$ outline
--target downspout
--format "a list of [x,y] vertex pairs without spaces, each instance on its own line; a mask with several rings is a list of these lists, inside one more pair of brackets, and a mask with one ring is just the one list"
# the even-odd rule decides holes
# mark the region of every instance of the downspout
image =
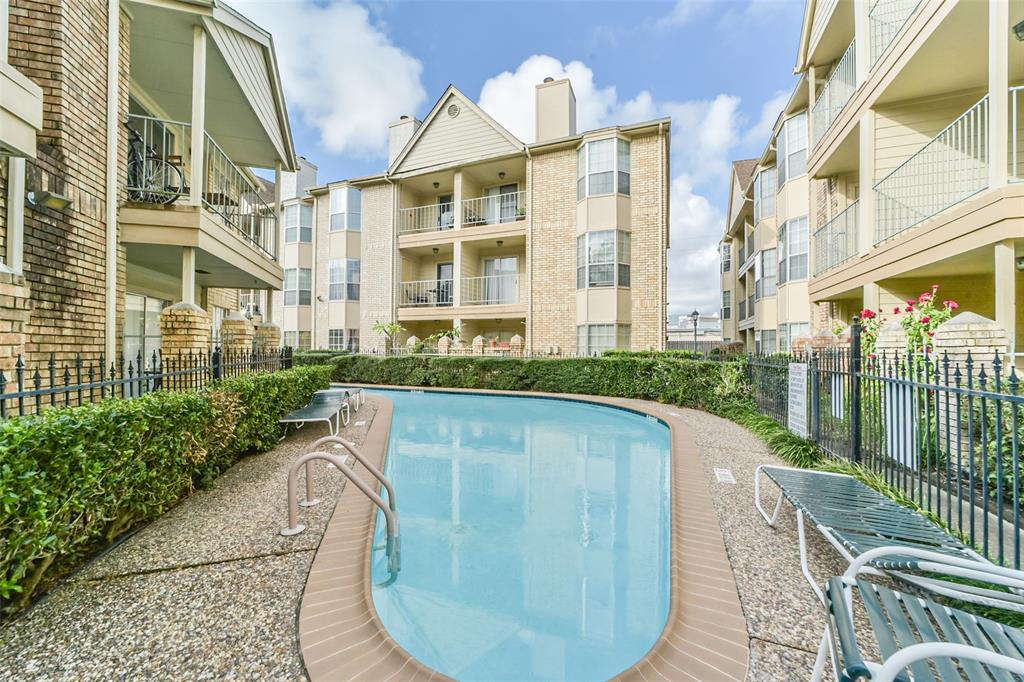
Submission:
[[658,350],[663,350],[666,346],[666,331],[665,327],[667,315],[666,285],[667,273],[667,259],[665,255],[667,250],[665,245],[668,240],[666,233],[666,226],[669,220],[669,211],[665,202],[664,191],[665,182],[670,181],[666,165],[664,127],[664,122],[659,122],[658,126],[659,146],[659,166],[665,170],[665,181],[659,183],[659,207],[662,212],[661,231],[660,237],[662,245],[660,250],[663,261],[663,265],[659,279],[659,308],[661,308],[660,319],[658,325],[660,336],[659,346]]
[[113,362],[116,351],[117,295],[118,199],[117,195],[119,98],[119,7],[119,0],[108,0],[107,35],[107,92],[106,105],[107,109],[106,152],[106,223],[105,316],[105,330],[104,349],[107,362]]
[[533,242],[533,210],[534,206],[533,197],[534,187],[532,163],[532,155],[528,146],[524,146],[527,155],[528,163],[529,192],[528,233],[527,248],[530,249],[527,260],[527,281],[528,303],[526,339],[525,349],[528,354],[533,352],[533,331],[534,327],[533,312],[533,301],[534,295],[532,274],[533,270],[533,256],[532,252]]

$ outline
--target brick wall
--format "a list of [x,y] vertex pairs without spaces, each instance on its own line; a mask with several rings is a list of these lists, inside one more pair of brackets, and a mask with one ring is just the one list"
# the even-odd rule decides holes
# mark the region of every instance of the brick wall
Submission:
[[576,149],[570,148],[542,154],[535,154],[528,164],[527,187],[532,188],[527,194],[528,208],[527,257],[530,264],[529,309],[532,315],[527,321],[527,347],[535,352],[545,351],[548,347],[559,346],[563,352],[575,352],[577,340],[576,317]]
[[667,206],[669,190],[662,162],[668,153],[664,137],[653,134],[632,139],[631,148],[631,311],[632,320],[631,345],[633,350],[661,349],[665,347],[666,300],[667,274],[664,236],[667,229]]
[[391,184],[383,183],[362,188],[361,288],[360,315],[360,344],[362,349],[384,348],[384,337],[372,331],[373,325],[378,321],[383,322],[392,321],[395,317],[392,294],[395,277],[394,253],[397,246],[393,220],[394,204]]
[[[92,357],[103,351],[105,323],[106,157],[106,4],[76,0],[11,0],[10,45],[9,61],[44,90],[43,129],[37,137],[37,160],[27,163],[26,186],[28,190],[48,189],[69,196],[74,204],[63,212],[25,208],[25,281],[31,292],[32,306],[25,349],[29,362],[41,362],[52,352],[59,359],[70,359],[76,352]],[[129,27],[128,19],[122,15],[120,36],[121,94],[119,121],[127,114]],[[123,320],[124,298],[124,252],[121,248],[116,266],[119,272],[118,318]],[[126,165],[127,139],[120,133],[119,179]]]

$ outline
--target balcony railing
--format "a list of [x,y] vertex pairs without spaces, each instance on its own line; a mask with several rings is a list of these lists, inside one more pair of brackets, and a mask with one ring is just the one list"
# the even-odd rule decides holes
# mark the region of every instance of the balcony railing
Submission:
[[964,113],[917,152],[875,185],[876,207],[875,244],[891,239],[922,222],[980,192],[988,186],[989,107],[987,95]]
[[525,219],[526,215],[525,206],[525,192],[512,192],[495,195],[462,200],[463,220],[463,225],[467,226],[509,223]]
[[491,305],[514,304],[519,302],[519,278],[518,274],[500,275],[463,278],[461,286],[461,305]]
[[856,77],[856,66],[855,43],[851,43],[836,65],[815,101],[812,110],[813,134],[813,144],[816,145],[824,136],[855,93],[857,84]]
[[851,259],[857,252],[858,206],[859,202],[855,201],[814,233],[814,266],[813,275],[817,276]]
[[1009,181],[1014,182],[1024,182],[1024,86],[1010,87],[1009,98],[1010,130],[1009,135],[1010,144],[1009,157]]
[[453,305],[453,279],[431,279],[433,280],[412,281],[400,282],[399,306],[406,307],[447,307]]
[[452,202],[445,202],[431,205],[399,209],[398,234],[407,234],[431,231],[442,231],[454,228],[454,206]]
[[739,300],[738,313],[739,311],[738,319],[741,321],[745,320],[747,316],[746,313],[746,300]]
[[875,65],[894,40],[920,3],[920,0],[877,0],[871,8],[869,12],[870,42],[871,50],[871,64]]
[[755,314],[755,302],[754,295],[752,294],[747,297],[747,318],[753,318]]
[[[130,114],[126,124],[129,131],[129,153],[126,182],[127,198],[131,202],[161,205],[172,204],[189,195],[192,182],[190,158],[191,126],[186,123]],[[202,191],[203,205],[220,216],[224,223],[244,241],[272,259],[276,258],[277,215],[275,211],[260,196],[258,187],[230,159],[210,136],[206,134],[204,148],[204,169]]]

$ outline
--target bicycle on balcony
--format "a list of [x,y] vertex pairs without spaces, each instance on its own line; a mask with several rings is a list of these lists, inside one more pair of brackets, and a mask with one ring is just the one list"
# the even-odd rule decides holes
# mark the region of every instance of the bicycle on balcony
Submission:
[[181,157],[161,154],[151,145],[147,143],[143,136],[126,121],[125,126],[129,132],[129,142],[127,172],[127,191],[129,201],[134,202],[165,205],[171,204],[188,191],[181,167]]

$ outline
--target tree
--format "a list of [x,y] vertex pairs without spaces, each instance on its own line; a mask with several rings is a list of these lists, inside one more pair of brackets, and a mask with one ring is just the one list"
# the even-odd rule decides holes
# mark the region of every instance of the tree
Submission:
[[404,327],[397,322],[389,322],[383,323],[377,320],[372,328],[374,332],[385,336],[385,347],[388,352],[393,348],[394,341],[394,337],[401,333],[406,331]]

